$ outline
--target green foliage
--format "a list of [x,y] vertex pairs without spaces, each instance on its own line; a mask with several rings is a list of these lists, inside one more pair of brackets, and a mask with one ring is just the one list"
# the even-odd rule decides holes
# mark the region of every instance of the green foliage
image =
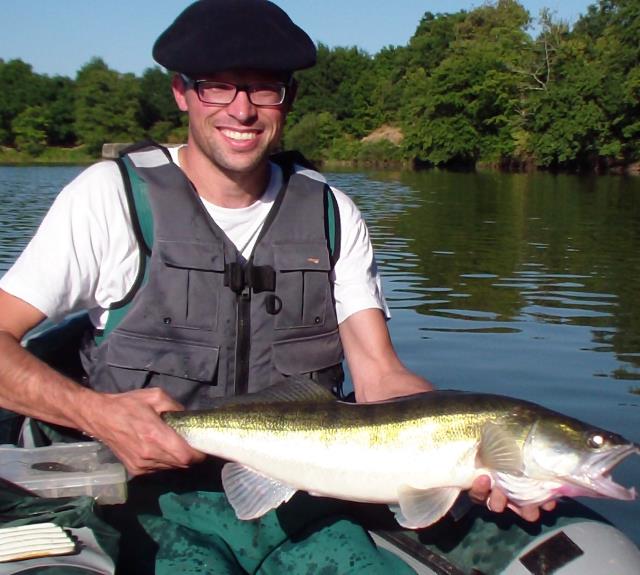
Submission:
[[76,144],[77,139],[74,127],[74,109],[75,105],[74,88],[74,84],[71,79],[57,76],[53,78],[43,77],[47,85],[47,98],[43,106],[46,110],[47,122],[47,144],[51,146],[71,146]]
[[181,119],[183,115],[177,107],[171,89],[171,82],[173,74],[165,71],[158,67],[146,69],[140,81],[140,89],[138,98],[139,104],[139,119],[142,129],[153,139],[160,142],[168,142],[171,133],[181,126]]
[[[24,133],[20,136],[21,144],[16,141],[18,135],[12,127],[15,121],[19,130],[33,131],[34,122],[39,124],[45,135],[42,145],[71,145],[76,141],[73,129],[73,82],[67,78],[59,77],[51,78],[33,73],[30,65],[18,60],[12,60],[6,63],[0,60],[0,84],[3,88],[0,92],[0,144],[25,146]],[[33,116],[34,112],[28,112],[23,119],[17,119],[30,108],[37,108],[42,121],[36,122]],[[34,139],[35,133],[30,136],[26,136],[27,140]],[[28,129],[24,122],[33,124]]]
[[517,108],[520,100],[519,76],[511,70],[518,56],[515,47],[527,42],[524,28],[529,22],[527,13],[515,2],[505,1],[493,6],[487,5],[454,22],[455,40],[450,41],[446,55],[427,76],[427,66],[411,77],[412,89],[406,93],[411,104],[405,107],[406,114],[403,119],[409,148],[419,160],[438,165],[472,165],[480,159],[497,161],[515,151],[515,135],[518,124]]
[[47,135],[48,117],[46,109],[41,106],[33,106],[25,109],[16,116],[12,123],[12,130],[15,136],[15,142],[18,150],[26,152],[33,156],[37,156],[41,154],[46,147],[47,141]]
[[359,164],[379,166],[391,165],[400,163],[406,160],[404,156],[403,149],[399,146],[387,140],[379,140],[377,141],[360,143],[357,153],[357,161]]
[[100,59],[94,59],[79,71],[76,79],[75,126],[79,139],[93,152],[99,152],[104,142],[125,142],[138,140],[142,137],[143,131],[139,123],[140,111],[139,100],[140,84],[132,74],[121,74],[112,70]]
[[[500,165],[536,165],[543,168],[575,169],[640,161],[640,5],[638,0],[597,0],[572,28],[556,20],[547,8],[540,13],[535,39],[531,34],[531,16],[517,0],[497,0],[481,4],[477,9],[447,14],[424,13],[407,45],[386,47],[373,56],[355,47],[332,48],[319,44],[317,67],[298,73],[299,90],[285,130],[284,147],[297,148],[317,162],[333,160],[375,163],[414,161],[418,164],[471,167],[478,162]],[[157,67],[146,69],[141,77],[115,72],[99,59],[90,60],[73,79],[42,76],[21,60],[0,61],[0,145],[19,147],[24,153],[45,155],[50,146],[72,147],[84,143],[89,152],[97,155],[104,141],[132,141],[144,137],[171,143],[183,142],[187,135],[186,116],[177,109],[171,90],[171,74]],[[372,143],[367,137],[384,125],[400,126],[404,139]]]
[[457,25],[465,20],[466,13],[462,11],[455,14],[439,14],[435,15],[430,12],[425,13],[414,35],[410,40],[408,47],[407,60],[407,68],[422,68],[428,72],[435,70],[443,59],[447,56],[451,45],[457,38]]
[[290,116],[291,125],[295,124],[311,113],[327,112],[335,118],[346,132],[361,137],[377,127],[380,123],[380,118],[372,104],[378,84],[373,58],[357,48],[336,48],[331,50],[321,43],[318,47],[317,66],[298,74],[299,84],[298,97]]
[[325,153],[327,160],[332,161],[345,162],[352,163],[357,158],[362,146],[361,141],[347,134],[342,134],[333,140],[331,145]]
[[637,81],[640,76],[640,62],[637,38],[632,40],[627,30],[640,31],[640,6],[635,2],[605,0],[589,8],[587,15],[576,24],[574,32],[550,37],[549,44],[553,49],[549,80],[544,87],[529,99],[530,109],[528,124],[531,135],[531,149],[539,165],[545,167],[577,168],[588,167],[602,163],[624,163],[639,159],[638,132],[638,118],[640,114],[640,104]]
[[340,136],[341,130],[340,124],[333,115],[328,112],[322,112],[318,113],[310,113],[306,115],[294,126],[286,132],[284,143],[286,148],[299,150],[306,157],[313,162],[320,162],[328,158],[328,151],[332,146],[334,141]]
[[31,65],[27,64],[20,60],[11,60],[7,62],[0,60],[0,98],[0,126],[1,144],[10,145],[14,143],[14,135],[11,128],[12,121],[28,107],[38,105],[40,100],[42,78],[33,72]]

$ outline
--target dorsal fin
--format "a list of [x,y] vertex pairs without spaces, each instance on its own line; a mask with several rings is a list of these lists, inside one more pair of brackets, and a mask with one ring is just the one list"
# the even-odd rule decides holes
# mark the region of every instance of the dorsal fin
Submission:
[[291,376],[285,381],[277,383],[260,391],[239,396],[215,399],[210,406],[216,408],[226,406],[255,404],[260,403],[271,403],[322,402],[337,401],[336,397],[326,388],[306,377],[300,376]]

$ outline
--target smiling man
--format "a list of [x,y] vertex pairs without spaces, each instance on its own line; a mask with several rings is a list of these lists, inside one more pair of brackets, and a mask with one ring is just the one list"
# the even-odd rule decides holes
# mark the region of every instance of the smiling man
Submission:
[[[402,572],[395,560],[378,551],[358,525],[331,517],[332,505],[291,502],[289,520],[273,513],[257,522],[238,522],[219,494],[203,495],[217,479],[206,474],[203,454],[191,448],[159,417],[163,411],[209,407],[219,398],[257,391],[293,375],[307,377],[341,395],[343,358],[348,362],[357,401],[371,401],[431,390],[433,386],[400,363],[386,326],[387,313],[367,228],[353,202],[316,172],[283,154],[275,156],[297,90],[293,72],[315,65],[316,51],[313,42],[280,8],[266,0],[198,0],[182,13],[156,41],[153,52],[157,61],[173,73],[172,89],[178,107],[189,116],[187,144],[169,150],[150,142],[130,148],[118,162],[104,161],[88,168],[62,191],[28,247],[0,282],[0,406],[45,422],[71,428],[106,443],[133,475],[131,502],[113,520],[123,531],[120,573],[188,572],[173,541],[188,532],[183,557],[196,557],[197,542],[207,532],[206,560],[220,572],[255,571],[275,547],[289,549],[283,542],[303,538],[317,565],[343,572]],[[81,349],[85,376],[79,382],[50,368],[19,345],[25,333],[46,318],[57,320],[79,310],[87,310],[92,324]],[[152,553],[145,554],[137,517],[153,510],[145,525],[159,549],[155,567]],[[479,478],[471,491],[472,499],[489,502],[489,478]],[[503,510],[508,501],[495,489],[490,504],[495,511]],[[163,518],[158,517],[158,493],[188,492],[184,497],[166,495],[160,501]],[[538,508],[515,510],[529,519],[538,518]],[[333,552],[335,542],[347,538],[349,545]],[[257,545],[247,556],[246,542]],[[139,205],[140,193],[149,206]]]
[[189,114],[189,142],[180,152],[180,162],[185,170],[198,174],[197,166],[207,166],[206,171],[213,178],[203,180],[197,188],[200,196],[222,207],[239,208],[250,205],[262,196],[270,178],[270,166],[267,156],[276,149],[280,141],[285,119],[295,93],[292,79],[285,74],[238,70],[209,74],[205,78],[191,79],[184,75],[175,75],[173,83],[174,95],[179,108]]

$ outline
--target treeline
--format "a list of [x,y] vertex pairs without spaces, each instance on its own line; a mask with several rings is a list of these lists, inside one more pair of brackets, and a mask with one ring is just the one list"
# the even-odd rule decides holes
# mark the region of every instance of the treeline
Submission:
[[79,70],[74,80],[59,76],[51,77],[34,73],[30,65],[20,60],[0,61],[0,143],[36,157],[48,147],[55,146],[64,147],[85,146],[91,154],[98,155],[104,142],[127,142],[149,137],[165,142],[169,140],[182,141],[187,137],[181,114],[177,109],[170,90],[171,75],[157,67],[147,69],[141,77],[120,73],[109,68],[103,60],[95,58]]
[[[598,0],[571,28],[544,10],[536,20],[515,0],[500,0],[473,10],[447,14],[425,14],[407,46],[385,48],[373,56],[357,48],[335,48],[319,45],[317,66],[299,74],[299,96],[288,121],[284,146],[299,149],[312,160],[375,163],[399,162],[463,168],[481,163],[512,168],[527,166],[551,169],[587,169],[627,166],[640,160],[640,0]],[[185,141],[186,131],[185,116],[178,112],[170,92],[170,73],[151,67],[141,77],[116,72],[96,58],[82,68],[74,79],[38,75],[22,60],[0,61],[0,143],[36,156],[50,146],[84,146],[92,153],[98,153],[104,141],[132,141],[146,137],[165,142]]]

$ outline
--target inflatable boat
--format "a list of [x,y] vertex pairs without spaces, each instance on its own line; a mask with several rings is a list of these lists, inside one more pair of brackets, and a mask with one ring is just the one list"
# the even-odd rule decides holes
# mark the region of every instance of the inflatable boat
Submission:
[[[439,575],[640,575],[640,550],[627,536],[584,504],[572,499],[562,499],[553,512],[543,513],[541,520],[534,523],[525,522],[509,511],[498,515],[480,506],[461,502],[456,509],[433,526],[419,530],[407,530],[398,526],[385,506],[363,505],[358,507],[358,521],[367,528],[376,545],[398,556],[418,574]],[[115,572],[114,563],[108,559],[113,553],[113,536],[107,546],[96,545],[94,537],[85,547],[93,554],[88,558],[80,552],[64,556],[0,562],[0,575],[24,573],[55,573],[97,573],[109,575]],[[30,505],[45,511],[46,521],[67,517],[70,503],[59,505],[54,498],[33,499],[33,494],[11,488],[11,483],[4,481],[0,486],[0,504],[0,526],[29,523],[29,512],[19,514]],[[86,326],[77,318],[66,326],[66,338],[34,337],[25,343],[30,350],[57,369],[68,373],[75,367],[64,352],[70,338],[79,337]],[[94,536],[104,526],[88,512],[79,516],[91,519],[84,524],[74,514],[74,522],[68,529],[94,528]],[[1,423],[5,430],[4,441],[8,443],[6,429],[13,426],[10,413],[4,412]],[[0,448],[0,469],[6,468],[9,457]],[[37,521],[40,516],[32,511],[30,520]],[[22,449],[13,445],[10,449]]]

